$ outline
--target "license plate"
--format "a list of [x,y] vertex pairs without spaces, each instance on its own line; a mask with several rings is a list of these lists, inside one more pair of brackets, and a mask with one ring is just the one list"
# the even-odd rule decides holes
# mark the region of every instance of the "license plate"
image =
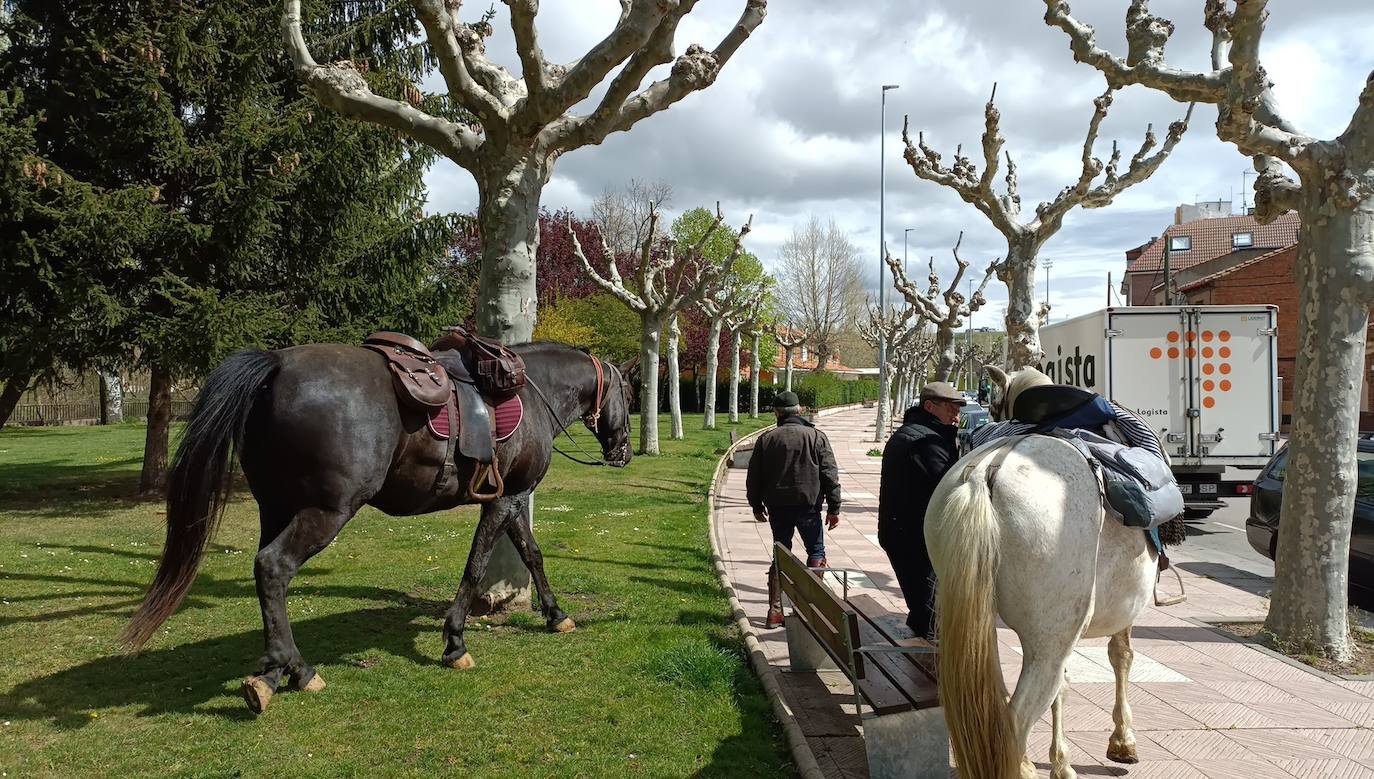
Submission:
[[1205,494],[1216,494],[1219,486],[1215,484],[1200,484],[1200,493]]

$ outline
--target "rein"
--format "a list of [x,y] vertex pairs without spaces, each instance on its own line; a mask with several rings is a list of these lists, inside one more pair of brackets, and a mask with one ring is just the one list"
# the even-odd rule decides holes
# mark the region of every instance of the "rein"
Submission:
[[[559,434],[566,435],[580,453],[590,458],[594,456],[586,451],[567,431],[572,422],[562,423],[560,417],[543,391],[533,379],[527,375],[525,382],[533,388],[559,428],[551,443],[552,450],[578,464],[593,466],[607,466],[604,456],[599,460],[584,460],[567,453],[558,447],[556,440]],[[581,418],[596,432],[605,400],[605,378],[601,361],[594,356],[588,355],[596,367],[597,383],[594,410]],[[623,379],[617,371],[618,384],[623,384]]]

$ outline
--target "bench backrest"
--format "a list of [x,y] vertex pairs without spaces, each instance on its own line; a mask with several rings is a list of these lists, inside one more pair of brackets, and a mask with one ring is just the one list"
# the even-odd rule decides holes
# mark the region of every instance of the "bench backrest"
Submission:
[[831,657],[855,679],[863,679],[864,673],[862,657],[855,654],[854,649],[861,645],[857,615],[848,604],[825,585],[818,574],[823,574],[825,569],[811,569],[781,544],[775,542],[774,555],[783,590],[792,601],[794,610]]

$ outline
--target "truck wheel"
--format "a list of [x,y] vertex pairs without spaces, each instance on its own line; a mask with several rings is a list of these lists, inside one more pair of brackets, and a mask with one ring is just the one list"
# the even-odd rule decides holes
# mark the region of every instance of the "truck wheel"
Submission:
[[1214,509],[1205,509],[1185,508],[1183,517],[1185,521],[1189,521],[1196,522],[1205,520],[1213,513]]

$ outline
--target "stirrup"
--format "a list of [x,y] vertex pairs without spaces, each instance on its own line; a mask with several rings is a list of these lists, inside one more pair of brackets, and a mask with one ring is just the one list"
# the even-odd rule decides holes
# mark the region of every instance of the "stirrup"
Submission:
[[[493,452],[493,460],[491,464],[483,463],[476,469],[468,486],[468,499],[480,503],[490,502],[504,496],[504,485],[497,462],[495,452]],[[491,484],[492,492],[484,493],[479,491],[484,482]]]
[[1187,596],[1182,578],[1176,566],[1171,565],[1169,569],[1173,572],[1180,589],[1180,594],[1161,599],[1159,594],[1158,585],[1163,572],[1161,571],[1157,573],[1153,595],[1155,606],[1160,607],[1164,607],[1181,604],[1187,601]]

